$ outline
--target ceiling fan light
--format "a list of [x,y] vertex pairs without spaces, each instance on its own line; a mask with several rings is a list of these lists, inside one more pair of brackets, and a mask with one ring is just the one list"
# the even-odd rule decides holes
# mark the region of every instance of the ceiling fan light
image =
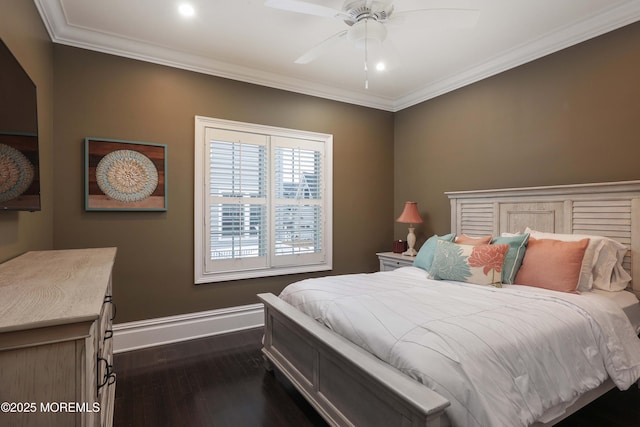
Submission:
[[182,3],[178,6],[178,10],[181,15],[185,17],[191,17],[195,15],[195,11],[194,7],[190,4],[186,3]]
[[365,48],[365,43],[382,43],[386,37],[387,31],[385,25],[372,19],[365,19],[353,24],[349,30],[347,36],[348,40],[354,44],[357,48]]

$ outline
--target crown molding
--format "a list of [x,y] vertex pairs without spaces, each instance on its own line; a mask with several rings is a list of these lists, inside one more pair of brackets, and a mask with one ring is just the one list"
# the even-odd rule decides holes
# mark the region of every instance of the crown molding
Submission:
[[343,90],[316,82],[312,82],[218,61],[208,58],[134,40],[69,24],[60,0],[34,0],[51,40],[56,43],[196,72],[234,80],[367,107],[388,111],[396,112],[505,71],[640,20],[640,0],[634,0],[612,8],[594,17],[577,22],[532,41],[503,52],[488,60],[397,99],[377,96],[367,93]]
[[640,1],[634,1],[610,9],[606,12],[585,20],[579,21],[530,42],[519,45],[467,70],[462,71],[446,79],[434,83],[401,98],[394,104],[393,111],[398,111],[420,103],[454,90],[506,71],[606,33],[612,31],[640,20]]
[[69,24],[61,4],[58,0],[34,0],[51,40],[55,43],[114,55],[224,78],[298,93],[383,110],[391,111],[393,107],[393,99],[376,96],[367,93],[344,91],[324,84],[298,79],[214,60],[203,56],[191,54],[126,38],[117,35],[97,31]]

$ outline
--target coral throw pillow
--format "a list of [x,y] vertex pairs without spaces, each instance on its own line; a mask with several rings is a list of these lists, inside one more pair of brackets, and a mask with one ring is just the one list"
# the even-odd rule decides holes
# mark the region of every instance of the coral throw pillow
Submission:
[[589,244],[588,238],[573,242],[569,242],[550,239],[540,239],[530,238],[523,260],[522,265],[517,274],[515,280],[516,284],[543,288],[558,291],[576,293],[584,254]]
[[490,243],[492,239],[492,236],[473,237],[465,235],[466,234],[462,234],[455,237],[455,243],[461,244],[472,245],[485,245]]

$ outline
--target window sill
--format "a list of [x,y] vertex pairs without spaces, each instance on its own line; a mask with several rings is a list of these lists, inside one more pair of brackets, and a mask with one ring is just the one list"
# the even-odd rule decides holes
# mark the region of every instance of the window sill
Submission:
[[236,271],[210,273],[196,272],[195,277],[195,284],[200,284],[232,281],[237,280],[266,277],[284,275],[305,273],[332,270],[332,263],[322,263],[324,264],[285,267],[269,268],[264,268],[252,270]]

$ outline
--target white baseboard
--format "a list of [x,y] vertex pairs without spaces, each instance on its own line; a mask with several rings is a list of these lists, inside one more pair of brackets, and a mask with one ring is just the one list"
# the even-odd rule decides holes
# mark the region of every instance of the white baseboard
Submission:
[[113,339],[114,353],[124,352],[144,348],[194,339],[241,330],[264,326],[264,310],[262,304],[247,305],[207,311],[117,324],[113,326],[114,334]]

